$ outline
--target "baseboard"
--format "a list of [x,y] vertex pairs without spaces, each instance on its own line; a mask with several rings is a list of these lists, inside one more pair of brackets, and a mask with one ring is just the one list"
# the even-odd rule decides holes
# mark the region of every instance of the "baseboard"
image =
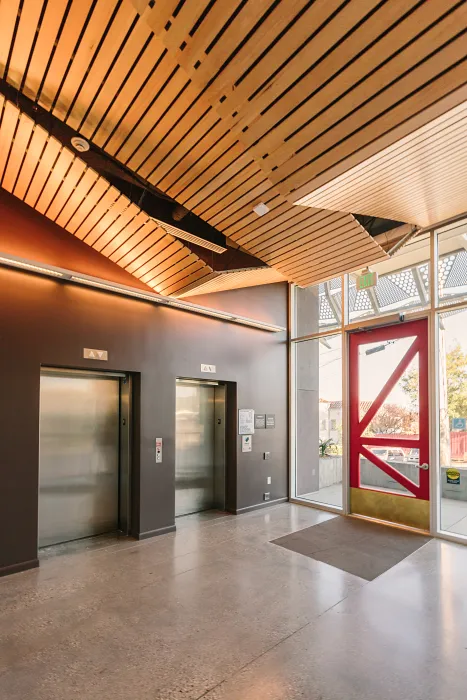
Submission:
[[31,560],[15,564],[0,568],[0,577],[1,577],[17,573],[31,569],[39,567],[39,561],[40,560],[36,559]]
[[175,524],[173,525],[141,533],[135,536],[139,540],[143,540],[176,531],[176,527]]
[[267,501],[257,504],[234,510],[230,511],[237,515],[245,513],[259,509],[268,507],[286,502],[289,500],[288,497],[283,497],[275,500]]

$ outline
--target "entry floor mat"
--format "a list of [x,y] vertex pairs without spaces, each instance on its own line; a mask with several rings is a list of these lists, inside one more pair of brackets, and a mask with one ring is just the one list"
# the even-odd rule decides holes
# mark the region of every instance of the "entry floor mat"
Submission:
[[312,526],[274,540],[275,544],[335,567],[366,580],[371,581],[401,561],[431,540],[431,537],[412,532],[358,519],[338,516],[319,524]]

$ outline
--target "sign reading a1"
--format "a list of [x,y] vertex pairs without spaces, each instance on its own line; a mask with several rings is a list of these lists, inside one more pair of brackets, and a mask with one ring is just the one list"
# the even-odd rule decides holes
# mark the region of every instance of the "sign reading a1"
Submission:
[[377,285],[378,280],[378,276],[376,272],[371,272],[369,271],[357,276],[356,281],[356,285],[358,290],[368,289]]
[[456,418],[452,418],[452,430],[455,431],[466,431],[466,418],[458,417]]

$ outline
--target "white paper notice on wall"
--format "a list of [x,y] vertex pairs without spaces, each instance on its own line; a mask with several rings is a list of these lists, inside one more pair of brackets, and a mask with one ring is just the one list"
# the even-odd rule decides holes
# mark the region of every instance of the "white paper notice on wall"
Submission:
[[216,365],[208,364],[201,364],[201,372],[208,373],[216,373]]
[[254,416],[255,414],[254,409],[239,409],[238,416],[239,414],[238,423],[238,431],[240,435],[251,435],[255,433],[254,426]]
[[251,452],[252,450],[252,436],[250,435],[242,435],[242,452]]

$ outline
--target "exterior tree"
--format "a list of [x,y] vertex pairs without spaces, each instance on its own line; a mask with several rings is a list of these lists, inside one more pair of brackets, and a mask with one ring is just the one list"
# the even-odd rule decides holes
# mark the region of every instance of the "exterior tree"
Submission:
[[417,418],[417,413],[404,407],[393,404],[384,404],[373,419],[365,432],[368,435],[376,435],[385,434],[390,435],[399,434],[414,434],[418,433]]
[[[457,344],[446,353],[446,379],[447,401],[448,412],[449,418],[458,417],[467,417],[467,353],[462,352],[461,346]],[[414,410],[418,405],[418,371],[414,368],[405,373],[401,380],[402,389],[409,397]]]

